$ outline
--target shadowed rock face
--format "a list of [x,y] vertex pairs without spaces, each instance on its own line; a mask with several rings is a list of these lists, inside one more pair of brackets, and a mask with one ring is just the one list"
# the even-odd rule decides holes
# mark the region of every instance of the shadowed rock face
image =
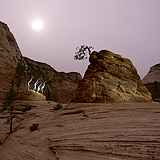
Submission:
[[90,63],[86,72],[83,79],[79,82],[78,87],[76,91],[76,96],[70,101],[75,103],[80,102],[106,102],[111,101],[115,102],[124,101],[151,101],[151,95],[144,85],[143,85],[135,67],[134,67],[132,63],[129,59],[123,58],[119,55],[106,50],[103,50],[99,52],[93,51],[89,59]]
[[151,83],[156,82],[154,81],[160,82],[160,64],[155,64],[157,65],[152,66],[149,71],[147,75],[142,79],[143,84]]

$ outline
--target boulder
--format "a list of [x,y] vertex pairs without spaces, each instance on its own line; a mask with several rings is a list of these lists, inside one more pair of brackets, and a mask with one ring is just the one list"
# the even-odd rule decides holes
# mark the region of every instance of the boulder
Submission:
[[115,54],[113,52],[106,50],[102,50],[99,52],[95,52],[97,51],[92,52],[89,59],[90,63],[86,72],[85,73],[84,78],[79,82],[78,87],[76,91],[75,97],[70,101],[74,103],[85,102],[110,102],[131,101],[150,101],[152,100],[151,95],[145,86],[143,85],[139,75],[138,76],[137,71],[130,60],[126,58],[121,57],[121,55]]
[[33,101],[46,101],[46,97],[41,93],[38,93],[32,90],[29,90],[24,92],[19,95],[18,100]]
[[152,66],[147,74],[142,80],[143,84],[151,83],[156,82],[154,81],[160,82],[160,64],[155,64],[157,65]]

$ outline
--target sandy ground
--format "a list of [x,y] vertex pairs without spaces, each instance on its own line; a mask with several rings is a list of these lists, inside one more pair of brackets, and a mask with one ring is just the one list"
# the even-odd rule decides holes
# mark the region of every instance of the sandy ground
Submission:
[[[9,131],[9,125],[4,123],[6,120],[6,115],[0,114],[0,140],[3,144],[0,145],[0,159],[3,160],[7,159],[12,160],[28,160],[32,159],[39,160],[96,160],[133,160],[160,159],[160,103],[117,103],[95,104],[86,103],[63,105],[63,109],[56,111],[52,108],[57,104],[53,102],[23,102],[17,102],[16,106],[33,105],[32,110],[26,112],[28,113],[17,115],[22,118],[20,121],[14,123],[15,132],[10,135],[5,141],[5,137]],[[39,123],[38,130],[31,132],[29,128],[34,123]]]

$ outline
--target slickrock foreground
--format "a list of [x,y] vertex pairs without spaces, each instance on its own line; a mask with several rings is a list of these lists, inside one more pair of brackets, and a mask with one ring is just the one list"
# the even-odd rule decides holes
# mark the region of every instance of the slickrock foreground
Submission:
[[151,101],[151,95],[145,86],[143,85],[139,75],[138,76],[137,71],[130,60],[126,58],[121,57],[120,55],[116,54],[107,50],[102,50],[99,52],[95,52],[97,51],[92,52],[89,59],[90,63],[86,72],[85,73],[84,78],[79,82],[75,97],[70,101],[76,103],[102,102],[106,102],[110,101],[114,102],[131,101]]
[[[63,105],[63,109],[56,111],[52,109],[57,105],[53,102],[31,102],[23,101],[21,102],[17,101],[16,106],[23,107],[26,105],[33,105],[32,110],[28,111],[24,114],[19,114],[21,121],[14,123],[14,127],[17,130],[5,140],[4,144],[0,145],[0,159],[3,160],[7,159],[12,160],[29,160],[33,159],[38,160],[53,160],[57,158],[57,160],[132,160],[160,159],[160,104],[152,102],[146,103],[135,102],[111,103],[74,103],[67,105]],[[3,142],[9,129],[9,125],[3,123],[6,121],[5,115],[0,114],[0,140]],[[29,128],[33,124],[39,123],[38,130],[31,132]]]

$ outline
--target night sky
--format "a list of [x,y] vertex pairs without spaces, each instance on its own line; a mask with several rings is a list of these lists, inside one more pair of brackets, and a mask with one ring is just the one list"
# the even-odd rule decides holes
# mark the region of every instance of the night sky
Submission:
[[[0,10],[0,21],[7,23],[11,31],[14,35],[22,53],[22,55],[37,61],[43,62],[49,64],[57,71],[72,72],[72,71],[79,72],[83,75],[89,63],[88,59],[83,61],[74,61],[74,55],[77,46],[84,44],[94,47],[94,50],[99,51],[104,48],[131,60],[137,69],[139,74],[143,78],[149,70],[149,68],[155,64],[160,63],[160,0],[0,0],[1,9]],[[40,29],[34,29],[32,25],[35,20],[39,20],[43,23],[43,27]]]

